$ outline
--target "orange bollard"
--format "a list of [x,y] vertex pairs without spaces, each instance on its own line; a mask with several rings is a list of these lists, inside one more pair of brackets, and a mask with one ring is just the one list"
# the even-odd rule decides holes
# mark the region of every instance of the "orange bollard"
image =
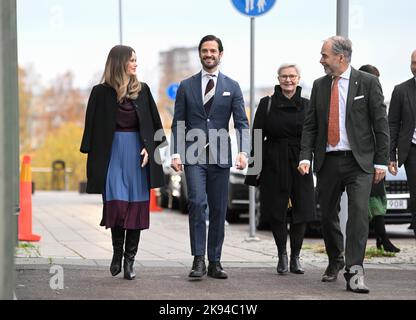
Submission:
[[30,156],[25,155],[22,162],[20,181],[20,213],[18,217],[18,240],[23,241],[39,241],[41,237],[38,235],[32,234],[32,189],[31,168],[30,166],[31,160]]
[[162,208],[158,206],[157,201],[156,195],[154,189],[151,189],[150,196],[150,211],[153,212],[159,212],[164,210]]

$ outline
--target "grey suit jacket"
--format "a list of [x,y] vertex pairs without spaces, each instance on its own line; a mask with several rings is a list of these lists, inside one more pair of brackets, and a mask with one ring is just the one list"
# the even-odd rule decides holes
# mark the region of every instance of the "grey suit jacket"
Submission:
[[218,166],[226,168],[232,166],[231,151],[229,132],[229,122],[232,114],[237,135],[238,147],[239,151],[249,152],[249,128],[244,106],[244,102],[242,93],[239,84],[235,81],[229,78],[220,72],[217,81],[214,99],[209,114],[207,114],[203,105],[203,99],[201,89],[201,71],[191,77],[182,81],[177,91],[172,129],[171,152],[173,154],[179,153],[184,164],[196,164],[197,160],[201,160],[201,155],[205,154],[205,147],[209,142],[209,151]]
[[399,167],[406,161],[409,151],[415,129],[416,117],[416,82],[414,77],[405,82],[396,86],[393,91],[389,109],[389,123],[391,140],[390,141],[390,161],[397,161],[397,153],[398,155]]
[[[388,165],[389,141],[389,130],[385,105],[381,87],[377,77],[364,72],[358,71],[352,68],[347,99],[346,114],[346,129],[348,138],[354,157],[364,172],[374,173],[374,164]],[[310,108],[305,120],[302,134],[300,160],[311,160],[314,156],[314,171],[318,173],[324,163],[326,150],[331,86],[333,77],[327,75],[316,80],[313,85],[310,102]]]

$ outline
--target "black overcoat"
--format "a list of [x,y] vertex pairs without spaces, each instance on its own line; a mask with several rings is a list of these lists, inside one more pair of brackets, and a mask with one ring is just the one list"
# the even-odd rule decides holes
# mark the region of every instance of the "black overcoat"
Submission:
[[[282,92],[280,86],[276,86],[271,102],[270,110],[268,110],[269,97],[262,98],[257,109],[252,129],[262,129],[262,156],[262,167],[259,182],[256,175],[251,175],[249,169],[245,180],[245,184],[254,185],[260,184],[260,206],[263,219],[270,222],[277,221],[282,222],[286,219],[289,197],[293,206],[292,213],[292,223],[301,223],[315,220],[315,207],[313,177],[311,172],[307,175],[301,176],[297,169],[299,161],[300,143],[305,113],[309,107],[309,101],[301,96],[301,88],[297,87],[296,94],[290,99],[286,98]],[[254,144],[255,139],[252,139],[252,156],[255,149]]]
[[[88,154],[87,165],[87,193],[93,193],[102,194],[104,191],[107,172],[109,164],[114,133],[116,128],[116,117],[119,106],[116,91],[111,87],[106,84],[100,84],[93,87],[88,103],[86,112],[85,125],[80,151]],[[146,83],[142,83],[142,89],[138,95],[137,99],[133,100],[138,118],[139,126],[139,131],[142,142],[149,155],[149,185],[152,189],[164,185],[164,177],[160,159],[159,148],[165,144],[166,140],[159,114],[156,105],[149,88]],[[155,134],[158,130],[159,141],[155,141]]]

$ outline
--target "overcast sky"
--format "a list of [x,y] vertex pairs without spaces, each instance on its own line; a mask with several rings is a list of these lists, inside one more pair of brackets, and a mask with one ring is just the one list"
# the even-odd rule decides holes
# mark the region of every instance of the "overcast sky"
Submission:
[[[48,85],[56,75],[71,70],[75,75],[76,86],[88,89],[102,72],[108,52],[119,40],[118,15],[118,0],[17,0],[18,12],[18,34],[19,64],[24,67],[32,66],[39,75],[42,84]],[[155,92],[158,87],[158,53],[174,47],[197,45],[201,37],[207,34],[215,34],[223,40],[224,52],[221,70],[239,82],[243,89],[248,89],[250,81],[250,19],[235,10],[230,0],[123,0],[124,34],[124,43],[133,47],[138,55],[139,78],[149,84]],[[336,0],[277,0],[275,5],[267,14],[255,19],[256,49],[255,53],[256,69],[255,76],[256,86],[272,86],[276,83],[276,69],[283,62],[296,62],[302,70],[302,80],[307,87],[312,85],[313,80],[323,75],[323,68],[319,63],[322,41],[336,32]],[[364,64],[371,63],[379,68],[385,95],[389,101],[393,86],[410,78],[410,54],[416,47],[416,20],[414,14],[416,10],[416,0],[350,0],[350,37],[353,43],[352,65],[357,68]]]

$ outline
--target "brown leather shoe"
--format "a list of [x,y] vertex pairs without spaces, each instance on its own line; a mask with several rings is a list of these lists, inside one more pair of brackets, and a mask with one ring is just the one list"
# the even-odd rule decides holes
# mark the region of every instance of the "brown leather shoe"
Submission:
[[228,277],[227,273],[224,271],[219,261],[215,262],[210,262],[208,266],[208,276],[219,279],[227,279]]
[[337,278],[339,271],[343,269],[345,265],[344,261],[339,261],[335,262],[330,262],[324,273],[322,277],[322,282],[334,282],[338,279]]

